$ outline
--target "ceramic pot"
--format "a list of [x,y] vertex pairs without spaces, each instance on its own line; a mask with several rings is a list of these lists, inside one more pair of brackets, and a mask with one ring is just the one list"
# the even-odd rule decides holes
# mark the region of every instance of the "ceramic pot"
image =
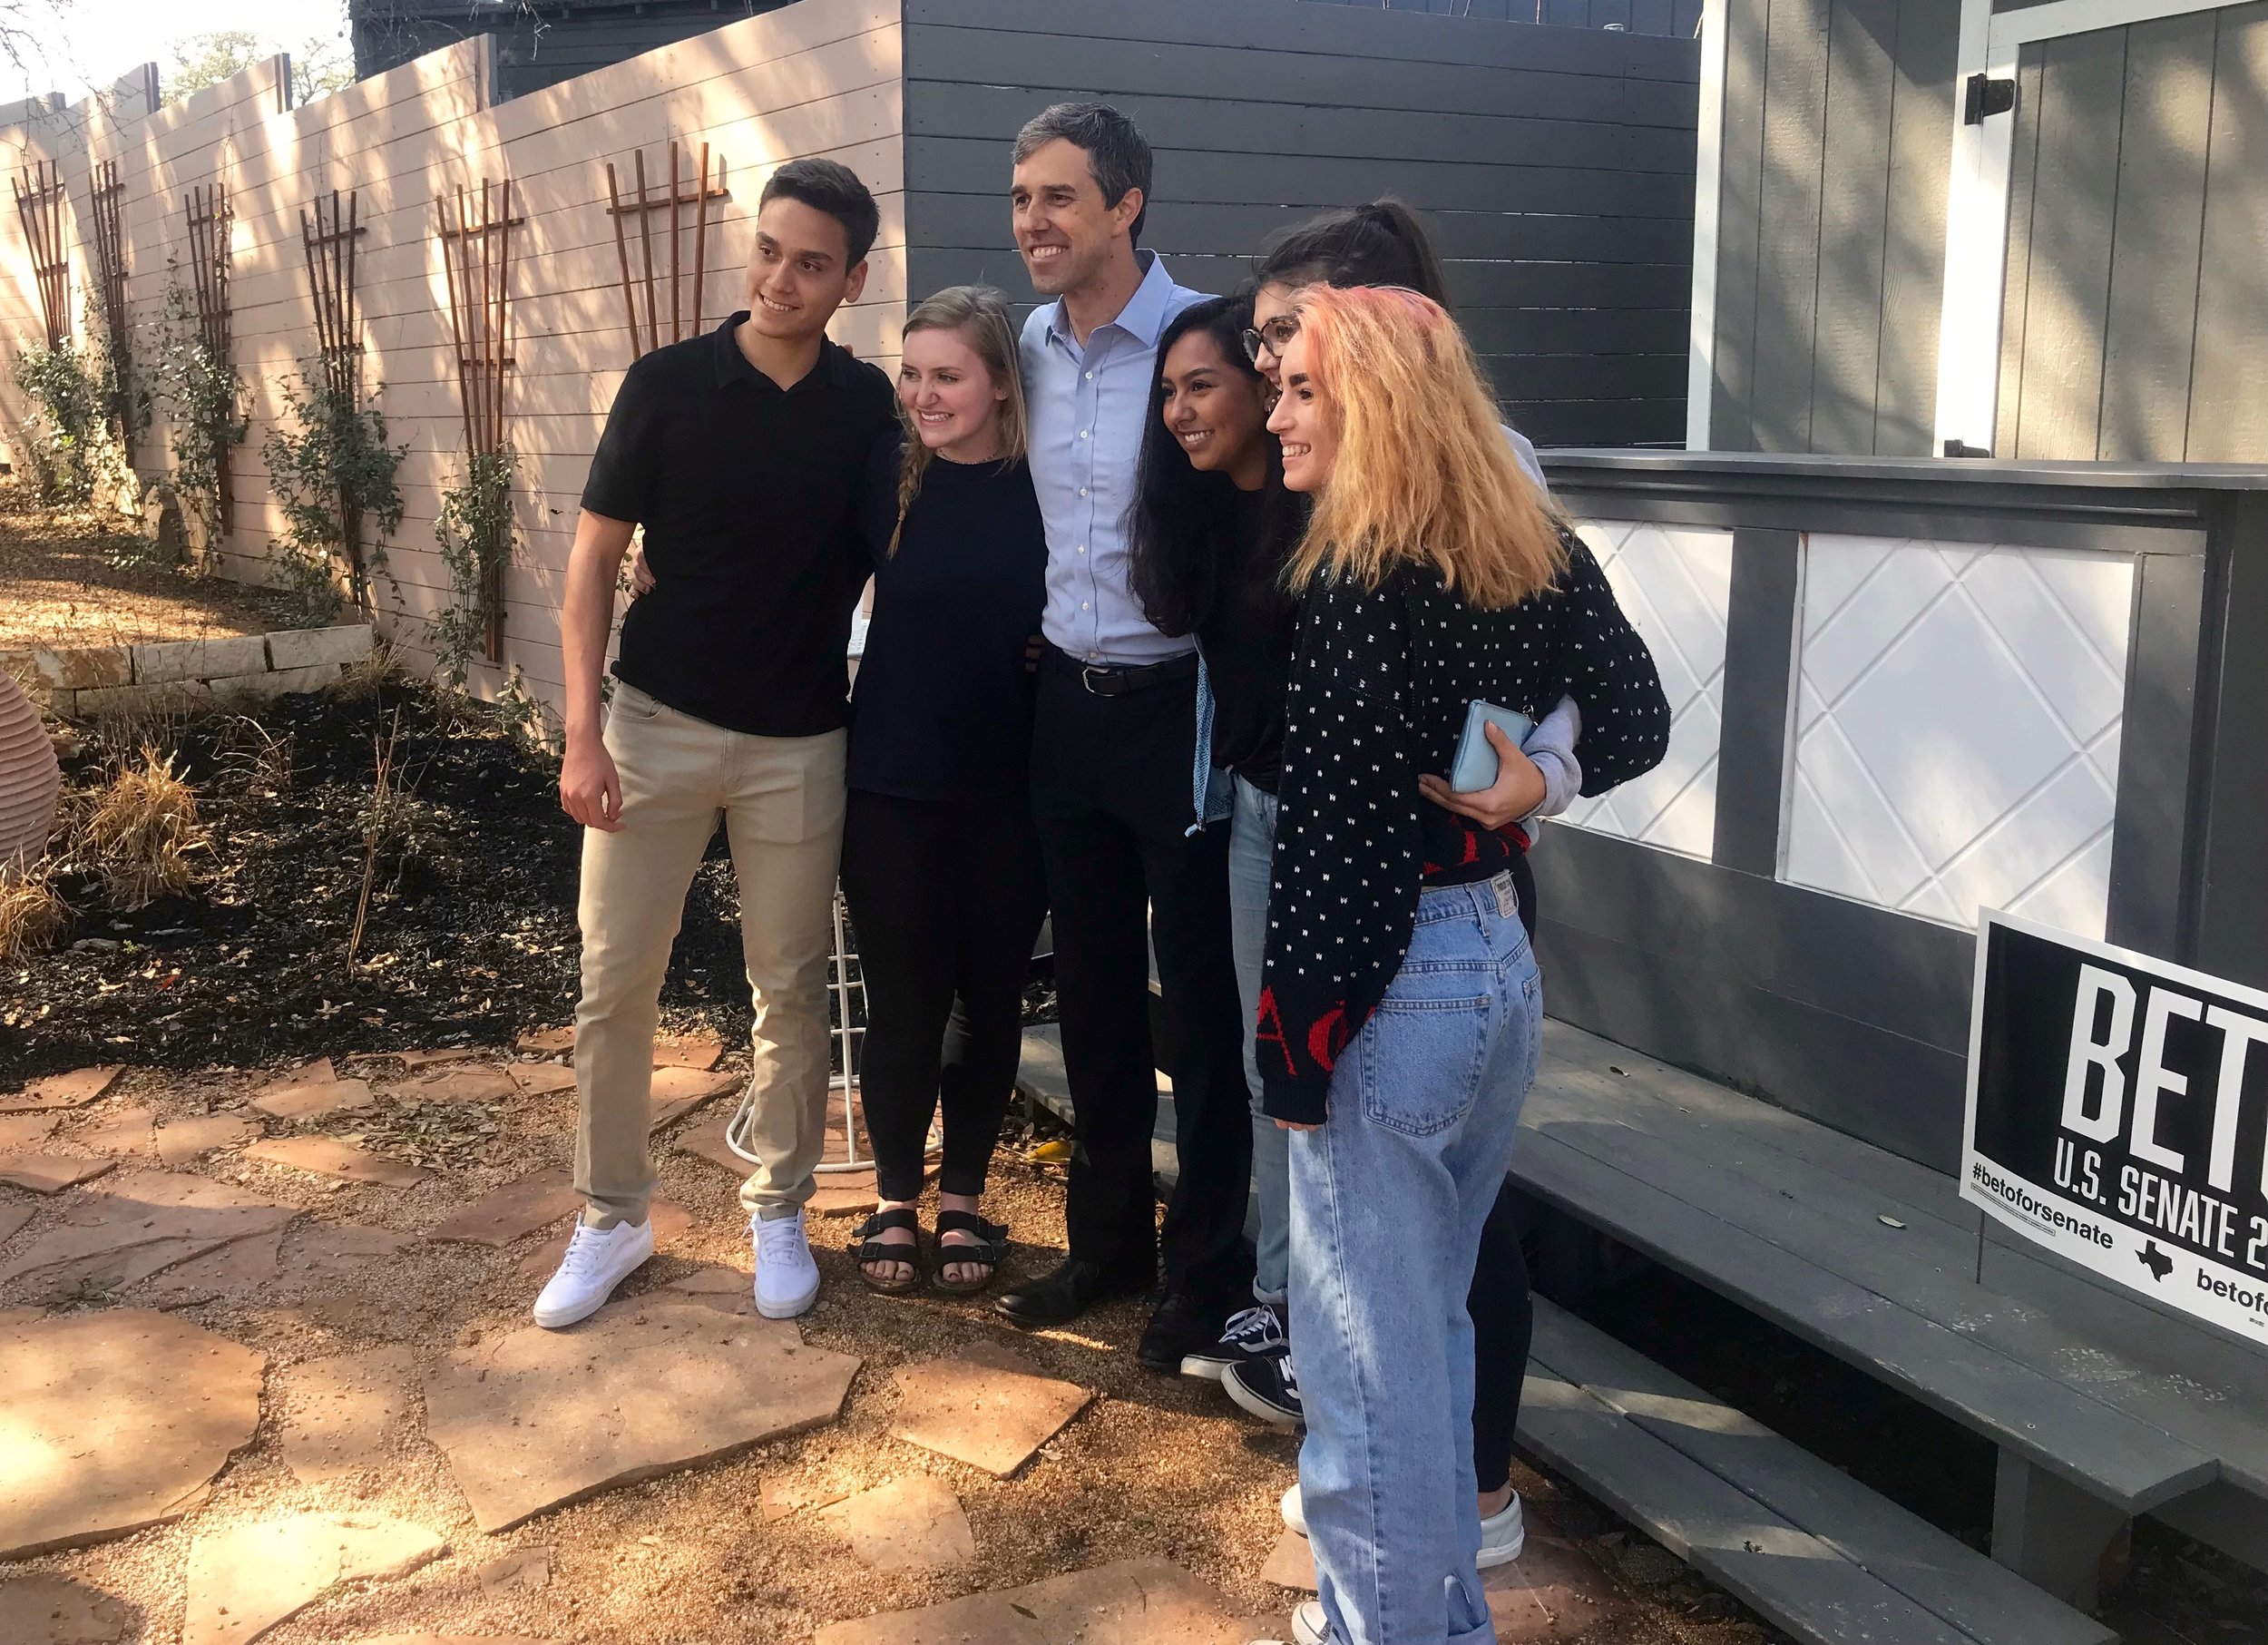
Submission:
[[14,676],[0,669],[0,869],[36,858],[43,851],[53,827],[62,780],[53,744],[40,716]]

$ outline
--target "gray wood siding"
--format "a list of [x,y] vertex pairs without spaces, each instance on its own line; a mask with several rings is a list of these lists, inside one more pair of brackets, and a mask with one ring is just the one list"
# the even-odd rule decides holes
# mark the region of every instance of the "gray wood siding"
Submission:
[[[1396,0],[1392,9],[1402,12],[1607,30],[1687,38],[1696,36],[1702,12],[1701,0]],[[1378,8],[1378,0],[1316,0],[1320,3]]]
[[2268,369],[2268,4],[2255,4],[2038,42],[2020,54],[1994,453],[2017,459],[2258,461],[2268,457],[2268,413],[2259,386]]
[[[1533,0],[1524,6],[1519,0],[1508,0],[1502,14],[1513,21],[1534,21],[1559,26],[1601,28],[1623,27],[1633,33],[1690,38],[1697,36],[1702,9],[1700,0]],[[1477,0],[1475,15],[1487,0]]]
[[1710,444],[1719,449],[1924,455],[1932,421],[1959,0],[1729,0]]
[[351,31],[357,78],[367,78],[460,40],[486,33],[495,35],[495,98],[510,100],[715,29],[741,17],[777,9],[791,0],[606,0],[552,7],[491,8],[455,4],[378,4],[350,0]]
[[2217,12],[2214,89],[2198,292],[2196,368],[2190,393],[2186,456],[2193,461],[2262,461],[2268,455],[2268,4]]
[[1144,238],[1184,284],[1223,292],[1240,283],[1266,235],[1321,211],[1393,192],[1418,208],[1435,234],[1460,318],[1492,373],[1510,420],[1542,445],[1681,444],[1689,307],[1697,47],[1688,39],[1280,0],[1146,0],[1138,7],[1090,0],[907,0],[904,67],[910,290],[916,297],[944,285],[982,279],[1024,301],[1030,291],[1007,225],[1008,148],[1020,124],[1051,101],[1087,97],[1110,101],[1138,122],[1156,151],[1156,173]]

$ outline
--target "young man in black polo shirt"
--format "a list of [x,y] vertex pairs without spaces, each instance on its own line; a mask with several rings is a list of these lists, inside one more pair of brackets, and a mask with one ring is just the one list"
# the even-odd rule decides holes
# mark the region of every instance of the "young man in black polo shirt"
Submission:
[[[754,1004],[751,1145],[759,1160],[741,1191],[756,1239],[756,1306],[768,1318],[807,1310],[819,1287],[802,1223],[824,1138],[829,1061],[826,979],[844,803],[848,625],[865,573],[853,527],[858,485],[875,438],[896,420],[892,385],[824,337],[836,309],[860,295],[879,214],[866,188],[841,164],[807,159],[782,166],[762,191],[748,273],[748,306],[711,333],[646,354],[625,377],[589,474],[568,571],[562,629],[567,697],[562,805],[585,828],[579,913],[583,942],[575,1055],[581,1108],[575,1180],[588,1204],[562,1265],[534,1305],[538,1324],[557,1328],[590,1315],[654,1248],[647,1211],[655,1180],[648,1148],[652,1043],[660,987],[689,885],[721,815],[729,838],[741,901],[744,950]],[[657,583],[626,615],[602,732],[600,685],[620,563],[639,524]]]

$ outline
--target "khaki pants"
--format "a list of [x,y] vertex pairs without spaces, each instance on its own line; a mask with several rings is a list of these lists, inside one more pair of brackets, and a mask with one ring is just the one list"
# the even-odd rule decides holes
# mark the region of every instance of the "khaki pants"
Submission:
[[655,1180],[649,1147],[652,1048],[662,983],[689,889],[722,813],[739,891],[745,962],[754,1005],[751,1143],[760,1160],[740,1191],[748,1210],[783,1215],[809,1199],[824,1143],[830,1062],[826,986],[845,801],[846,732],[782,739],[733,732],[670,709],[633,687],[617,684],[603,734],[621,782],[621,831],[585,830],[581,884],[582,996],[576,1018],[575,1066],[580,1102],[575,1185],[589,1202],[584,1220],[597,1227],[645,1219]]

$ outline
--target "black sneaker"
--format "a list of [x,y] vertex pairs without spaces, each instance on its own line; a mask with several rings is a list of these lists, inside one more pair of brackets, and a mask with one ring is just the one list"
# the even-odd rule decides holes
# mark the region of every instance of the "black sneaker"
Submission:
[[1222,1386],[1232,1400],[1249,1414],[1276,1425],[1296,1428],[1305,1420],[1290,1346],[1286,1343],[1279,1352],[1242,1361],[1227,1368],[1221,1376]]
[[1137,1358],[1145,1367],[1169,1375],[1180,1373],[1188,1355],[1208,1349],[1217,1343],[1222,1330],[1226,1309],[1185,1293],[1169,1293],[1156,1310],[1137,1347]]
[[1273,1306],[1263,1304],[1243,1309],[1230,1317],[1217,1342],[1183,1356],[1179,1369],[1183,1376],[1218,1382],[1227,1367],[1249,1358],[1270,1355],[1286,1341],[1281,1320]]

